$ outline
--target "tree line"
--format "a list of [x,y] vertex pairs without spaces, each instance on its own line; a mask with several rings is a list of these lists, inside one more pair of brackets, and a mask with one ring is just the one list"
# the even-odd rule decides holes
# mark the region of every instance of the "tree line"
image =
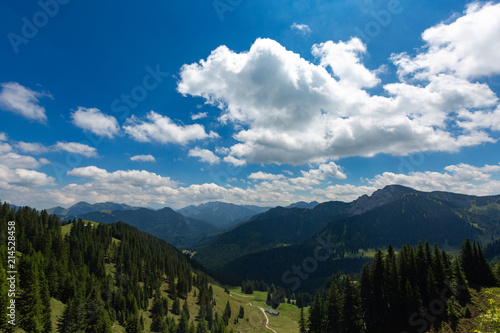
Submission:
[[471,316],[469,305],[471,299],[469,286],[493,286],[498,284],[498,279],[485,257],[480,245],[467,239],[462,245],[460,255],[454,259],[435,244],[432,248],[427,241],[425,245],[420,242],[416,248],[405,244],[397,254],[390,244],[385,253],[377,251],[371,264],[365,265],[360,276],[337,276],[324,288],[316,293],[306,318],[302,310],[300,324],[300,332],[321,333],[397,332],[422,332],[434,327],[438,328],[445,321],[456,327],[459,318]]

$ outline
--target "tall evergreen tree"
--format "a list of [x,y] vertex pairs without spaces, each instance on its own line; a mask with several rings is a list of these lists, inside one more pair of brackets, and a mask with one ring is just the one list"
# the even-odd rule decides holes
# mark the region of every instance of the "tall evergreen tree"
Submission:
[[475,284],[475,266],[472,246],[469,239],[466,239],[464,243],[461,248],[460,257],[460,265],[467,280],[470,284]]
[[338,328],[339,324],[341,309],[341,304],[342,296],[339,288],[335,281],[333,281],[330,286],[327,294],[326,305],[326,318],[327,322],[326,324],[327,328],[327,332],[331,333],[338,332]]
[[362,332],[362,328],[360,314],[360,301],[357,292],[356,288],[353,282],[350,277],[346,277],[345,284],[343,292],[342,305],[342,311],[340,320],[341,332],[344,333],[357,333]]
[[[299,324],[299,332],[302,333],[307,333],[306,321],[304,317],[304,312],[302,307],[301,310]],[[331,332],[333,333],[333,331]]]
[[315,297],[309,309],[308,328],[308,332],[313,333],[321,333],[324,331],[325,327],[323,304],[320,294],[318,293]]

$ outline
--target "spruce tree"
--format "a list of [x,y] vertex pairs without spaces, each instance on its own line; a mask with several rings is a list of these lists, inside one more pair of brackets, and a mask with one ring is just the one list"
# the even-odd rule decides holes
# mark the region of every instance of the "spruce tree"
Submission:
[[226,325],[227,326],[231,317],[231,307],[229,301],[228,301],[225,308],[223,315],[223,319]]
[[469,239],[466,239],[464,243],[461,248],[460,259],[460,265],[462,270],[465,275],[465,277],[470,284],[475,284],[475,265],[472,246]]
[[244,310],[243,306],[240,306],[238,317],[240,318],[244,318]]
[[322,333],[324,328],[324,315],[323,306],[320,294],[318,293],[315,297],[309,309],[308,328],[308,332],[313,333]]
[[331,284],[327,294],[326,305],[326,318],[327,322],[326,324],[328,332],[337,332],[339,324],[341,309],[341,304],[342,296],[340,290],[334,280]]
[[362,331],[361,325],[360,310],[360,301],[355,287],[350,277],[346,277],[345,284],[343,292],[342,305],[342,310],[340,320],[340,325],[342,329],[341,333],[358,333]]
[[[304,316],[304,312],[302,307],[301,310],[299,324],[299,332],[302,333],[307,333],[306,322]],[[333,333],[333,331],[331,332]]]
[[180,316],[177,328],[176,333],[188,333],[189,329],[189,320],[185,312],[183,311]]
[[201,318],[198,322],[198,327],[197,325],[196,333],[209,333],[209,331],[207,323],[204,318]]

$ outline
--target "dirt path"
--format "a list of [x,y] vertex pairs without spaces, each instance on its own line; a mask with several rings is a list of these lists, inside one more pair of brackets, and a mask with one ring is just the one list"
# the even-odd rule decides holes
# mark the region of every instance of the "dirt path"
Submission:
[[234,292],[230,292],[230,294],[234,294],[239,296],[242,297],[253,297],[255,296],[246,295],[242,295]]
[[269,319],[264,309],[264,308],[252,305],[249,301],[248,305],[255,307],[256,307],[261,310],[264,315],[266,319],[265,327],[269,330],[275,333],[277,333],[276,331],[268,326],[269,322]]

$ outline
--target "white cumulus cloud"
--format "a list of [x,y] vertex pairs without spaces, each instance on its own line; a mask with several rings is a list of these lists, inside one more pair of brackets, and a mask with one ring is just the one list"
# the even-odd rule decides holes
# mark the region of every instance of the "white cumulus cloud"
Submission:
[[462,78],[472,79],[493,74],[500,74],[500,41],[498,37],[500,33],[500,4],[491,2],[472,2],[467,8],[463,15],[450,23],[442,23],[428,29],[422,34],[422,38],[425,42],[424,51],[413,57],[406,53],[393,55],[393,60],[399,67],[398,71],[400,75],[405,76],[412,73],[418,78],[424,78],[441,73],[449,73]]
[[132,118],[128,119],[125,126],[123,126],[126,133],[139,142],[157,142],[165,144],[170,143],[175,143],[184,145],[191,141],[212,138],[216,138],[219,136],[214,132],[206,133],[204,126],[199,124],[187,125],[184,126],[175,124],[169,117],[161,115],[153,111],[147,113],[146,120],[140,120],[133,116]]
[[78,107],[78,109],[71,114],[73,124],[78,127],[91,132],[99,136],[105,136],[111,138],[119,133],[120,129],[117,121],[115,117],[108,115],[103,114],[99,109],[95,108],[90,108]]
[[209,165],[218,164],[220,161],[220,157],[216,156],[212,151],[206,149],[202,149],[198,147],[194,147],[196,148],[190,150],[188,154],[189,156],[193,157],[197,157],[199,158],[201,162],[205,162],[211,164]]
[[380,95],[364,90],[382,84],[375,70],[370,70],[363,64],[361,56],[367,53],[366,46],[357,38],[336,42],[330,41],[312,46],[312,52],[319,64],[310,62],[271,39],[257,39],[248,51],[237,53],[222,45],[217,48],[205,59],[199,62],[182,66],[177,90],[182,94],[200,97],[221,110],[220,122],[233,122],[236,131],[232,137],[239,142],[231,146],[225,162],[293,164],[323,163],[345,157],[358,156],[370,157],[380,153],[399,155],[428,150],[455,152],[462,148],[497,141],[486,129],[499,130],[500,125],[494,120],[488,123],[487,118],[497,116],[498,98],[488,85],[474,79],[499,72],[500,47],[497,48],[500,22],[496,14],[500,4],[472,4],[462,16],[450,23],[443,23],[429,29],[423,34],[426,45],[413,56],[406,54],[394,55],[391,59],[401,74],[401,81],[382,85],[384,94]]

